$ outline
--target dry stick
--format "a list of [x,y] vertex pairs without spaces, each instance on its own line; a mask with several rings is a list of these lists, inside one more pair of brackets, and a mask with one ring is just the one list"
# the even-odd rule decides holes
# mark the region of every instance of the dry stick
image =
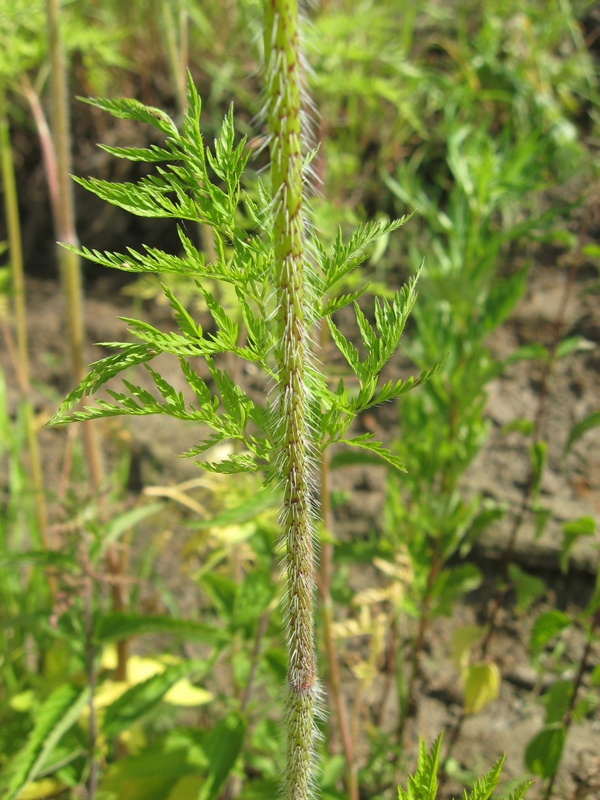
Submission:
[[[565,321],[566,311],[572,292],[577,274],[582,261],[582,249],[592,217],[593,211],[589,209],[583,221],[573,259],[568,274],[557,314],[552,341],[542,375],[537,406],[533,425],[532,440],[535,444],[541,441],[541,429],[545,415],[549,381],[556,362],[556,355]],[[481,646],[481,653],[483,660],[487,656],[491,642],[497,631],[499,614],[509,589],[509,568],[513,561],[519,533],[529,511],[535,482],[534,468],[530,467],[521,497],[519,507],[514,519],[501,568],[501,584],[488,610],[487,630]],[[450,758],[460,735],[465,718],[464,710],[460,715],[450,735],[444,762],[444,767]],[[443,768],[441,782],[442,787],[446,774]]]
[[264,0],[267,114],[270,134],[271,180],[274,200],[273,218],[275,272],[275,294],[278,328],[276,355],[280,404],[279,421],[280,450],[279,467],[283,491],[282,522],[286,544],[288,662],[286,712],[286,759],[283,782],[284,800],[307,800],[314,780],[315,715],[318,690],[314,634],[314,559],[309,464],[309,438],[305,374],[307,355],[307,337],[305,313],[305,261],[303,185],[303,152],[301,122],[301,102],[302,80],[300,59],[298,9],[296,0]]
[[[25,414],[27,440],[29,455],[32,485],[41,546],[47,550],[50,544],[47,530],[48,524],[40,451],[35,426],[31,397],[24,275],[21,234],[14,166],[11,153],[9,128],[6,110],[6,102],[3,82],[0,81],[0,146],[2,162],[2,175],[11,269],[12,285],[17,337],[15,368]],[[52,575],[47,575],[51,598],[56,595],[56,581]],[[10,350],[10,331],[6,327],[5,336]]]

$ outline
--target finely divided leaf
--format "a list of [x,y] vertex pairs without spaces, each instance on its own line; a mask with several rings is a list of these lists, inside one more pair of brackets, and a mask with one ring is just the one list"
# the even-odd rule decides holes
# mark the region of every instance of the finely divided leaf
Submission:
[[70,685],[62,685],[51,694],[36,713],[34,726],[23,749],[15,757],[10,768],[11,775],[5,800],[12,800],[31,782],[38,776],[45,761],[64,735],[77,721],[85,705],[89,700],[89,689],[82,690]]
[[122,98],[113,99],[99,98],[78,98],[86,103],[109,113],[117,118],[136,120],[151,125],[167,135],[178,136],[177,128],[175,124],[165,112],[157,108],[145,105],[136,99]]
[[439,736],[428,753],[423,739],[420,739],[418,760],[416,770],[408,779],[408,789],[406,793],[400,786],[398,790],[398,800],[436,800],[438,787],[437,776],[441,743],[441,736]]
[[364,449],[373,453],[396,469],[402,472],[406,472],[406,468],[401,461],[379,442],[373,439],[373,434],[367,433],[351,439],[338,439],[339,443],[348,445]]
[[489,800],[496,786],[498,785],[502,768],[504,761],[504,755],[496,762],[489,772],[477,780],[468,796],[468,798],[465,791],[465,800]]
[[[90,371],[80,384],[71,392],[67,396],[56,413],[47,424],[60,424],[88,417],[84,414],[78,412],[70,417],[65,416],[67,412],[84,397],[96,392],[103,384],[120,372],[133,366],[147,362],[158,355],[158,351],[145,344],[103,343],[103,346],[108,346],[120,348],[120,352],[92,364]],[[96,414],[97,417],[103,414]]]

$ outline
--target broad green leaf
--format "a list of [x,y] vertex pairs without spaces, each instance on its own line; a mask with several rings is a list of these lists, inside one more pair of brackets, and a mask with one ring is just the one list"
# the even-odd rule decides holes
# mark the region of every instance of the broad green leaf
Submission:
[[600,425],[600,411],[592,413],[572,427],[565,445],[564,454],[566,455],[577,441],[589,430]]
[[534,424],[533,420],[526,418],[516,418],[501,427],[501,433],[505,435],[514,431],[516,431],[526,436],[530,436],[534,430]]
[[149,633],[163,633],[198,641],[203,641],[209,644],[220,644],[229,640],[226,634],[207,624],[179,619],[166,616],[154,616],[131,613],[112,612],[96,616],[94,631],[94,638],[99,643],[106,643],[134,637]]
[[547,446],[546,442],[538,441],[533,444],[530,450],[530,460],[533,472],[532,494],[537,494],[539,490],[547,455]]
[[35,781],[27,785],[24,789],[19,792],[17,800],[46,800],[61,794],[68,788],[63,782],[53,778],[43,778],[43,779]]
[[502,367],[503,369],[512,364],[525,360],[538,360],[542,362],[547,362],[549,355],[547,348],[540,344],[527,344],[516,349],[512,354],[502,361]]
[[112,792],[119,798],[123,800],[164,800],[176,784],[186,776],[199,776],[204,758],[200,764],[196,753],[192,754],[187,747],[166,750],[162,744],[147,749],[138,756],[124,758],[110,766],[100,782],[100,790]]
[[23,749],[16,755],[9,768],[10,779],[5,800],[12,800],[29,784],[38,777],[43,764],[64,735],[78,720],[84,707],[89,701],[90,692],[87,688],[82,691],[72,685],[63,685],[54,691],[45,701],[35,715],[35,724]]
[[197,796],[197,800],[216,800],[225,781],[236,761],[243,745],[246,729],[246,724],[242,716],[232,711],[214,727],[202,745],[202,749],[208,760],[208,771]]
[[591,517],[586,516],[566,523],[562,525],[563,537],[563,542],[560,555],[560,565],[563,572],[567,571],[570,552],[573,546],[578,539],[583,536],[590,536],[594,534],[596,526],[595,520]]
[[544,779],[552,777],[556,772],[559,766],[566,737],[566,730],[563,724],[557,723],[545,727],[528,743],[524,757],[525,765],[530,771]]
[[196,797],[201,789],[204,779],[202,776],[194,775],[188,775],[183,777],[173,786],[165,800],[190,800],[190,798]]
[[578,336],[569,337],[561,341],[558,345],[556,351],[556,357],[560,359],[574,352],[593,349],[596,346],[582,337]]
[[463,710],[467,715],[476,713],[498,697],[501,680],[500,673],[496,664],[491,662],[482,663],[469,665],[463,673],[464,699]]
[[166,668],[164,671],[149,678],[141,683],[136,684],[127,690],[114,702],[106,708],[102,728],[104,735],[111,737],[116,736],[132,726],[158,705],[170,689],[182,679],[193,673],[206,671],[208,663],[198,660],[189,660]]
[[571,620],[569,616],[563,612],[556,610],[541,613],[534,622],[530,637],[530,648],[533,654],[539,653],[554,637],[571,624]]
[[438,614],[451,613],[451,609],[454,602],[480,586],[482,581],[482,572],[474,563],[463,563],[450,568],[444,568],[434,582],[432,590],[432,599]]
[[546,711],[546,718],[545,723],[548,725],[561,722],[569,706],[573,693],[574,686],[572,681],[564,680],[556,680],[543,695],[541,699]]
[[539,539],[542,535],[548,522],[552,515],[552,511],[536,502],[534,502],[531,509],[534,519],[535,524],[534,539]]
[[232,628],[236,630],[240,628],[253,628],[262,614],[268,607],[276,594],[276,586],[268,570],[256,568],[245,576],[236,594],[231,621]]
[[524,613],[535,599],[545,594],[547,588],[545,582],[541,579],[524,571],[517,565],[513,563],[509,565],[508,571],[510,580],[516,591],[517,597],[516,609],[518,613]]
[[112,543],[119,540],[122,535],[150,516],[157,513],[166,507],[163,503],[153,503],[140,506],[129,510],[112,518],[108,524],[106,531],[102,536],[102,547],[104,551]]

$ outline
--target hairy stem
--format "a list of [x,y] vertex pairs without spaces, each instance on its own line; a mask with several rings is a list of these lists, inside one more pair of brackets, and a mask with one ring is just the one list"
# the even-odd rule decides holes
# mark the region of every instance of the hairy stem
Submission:
[[270,133],[271,175],[274,204],[273,213],[276,299],[278,318],[278,345],[276,354],[279,374],[281,451],[280,467],[284,496],[282,519],[286,541],[288,653],[288,690],[286,704],[286,761],[284,779],[285,800],[304,800],[310,793],[315,732],[314,716],[317,687],[314,641],[314,577],[305,375],[306,350],[305,281],[301,108],[301,67],[299,59],[298,7],[296,0],[264,0],[268,124]]

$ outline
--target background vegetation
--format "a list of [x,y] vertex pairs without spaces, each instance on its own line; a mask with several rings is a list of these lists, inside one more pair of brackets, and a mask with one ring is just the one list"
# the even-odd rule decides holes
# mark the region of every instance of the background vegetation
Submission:
[[[597,371],[598,322],[582,330],[568,312],[582,288],[597,294],[598,52],[600,17],[594,3],[565,0],[457,0],[452,4],[325,0],[313,10],[306,44],[319,147],[312,166],[322,191],[312,202],[322,247],[343,261],[370,256],[367,264],[344,277],[343,290],[366,314],[359,330],[340,307],[330,335],[348,337],[365,357],[376,294],[381,304],[422,266],[418,297],[398,355],[383,377],[395,381],[443,364],[421,387],[357,421],[356,435],[378,432],[391,452],[386,469],[370,453],[336,451],[320,465],[321,497],[318,650],[327,695],[318,790],[327,797],[392,797],[414,764],[419,732],[434,740],[442,724],[448,728],[439,748],[441,796],[449,796],[500,755],[486,740],[465,759],[459,747],[478,715],[488,727],[509,698],[540,721],[506,771],[517,783],[533,777],[532,797],[594,798],[600,783],[598,756],[588,745],[598,727],[600,583],[593,460],[589,460],[590,513],[558,515],[544,490],[549,468],[568,475],[574,448],[585,454],[600,419],[597,398],[570,411],[564,428],[549,424],[551,402],[571,402],[551,387],[565,359]],[[233,100],[237,141],[246,134],[256,174],[268,162],[263,147],[261,10],[259,2],[63,2],[53,29],[51,3],[0,2],[0,117],[5,218],[1,318],[4,349],[0,379],[0,785],[6,798],[86,797],[158,800],[272,797],[279,783],[281,695],[285,669],[278,577],[277,494],[261,495],[255,475],[227,480],[213,473],[189,473],[157,448],[142,452],[129,425],[108,420],[85,433],[41,430],[97,351],[78,352],[78,322],[94,330],[94,314],[79,308],[79,266],[54,252],[56,239],[121,254],[145,244],[180,256],[182,244],[172,219],[146,221],[109,207],[63,179],[68,174],[132,182],[149,176],[152,165],[125,162],[96,147],[161,147],[160,131],[106,115],[74,96],[134,97],[182,122],[186,103],[185,70],[189,67],[202,100],[202,133],[210,150]],[[548,264],[561,301],[547,331],[498,346],[527,289],[533,262]],[[519,487],[506,500],[469,489],[469,469],[493,469],[479,460],[492,434],[519,439],[514,465],[491,480]],[[160,329],[173,330],[173,319],[156,276],[129,276],[126,282],[111,275],[108,291],[118,307],[127,295]],[[499,425],[486,410],[490,393],[513,368],[532,376],[529,416],[516,412]],[[190,279],[177,273],[159,278],[208,331],[220,324]],[[385,223],[414,211],[404,228],[346,252],[339,236],[361,223]],[[517,557],[520,539],[544,535],[559,530],[553,561],[535,570]],[[65,292],[59,310],[32,313],[31,293],[40,277],[58,279]],[[53,362],[43,325],[59,312],[70,347],[67,363]],[[184,229],[209,262],[230,246],[205,225]],[[254,371],[224,360],[220,368],[256,399],[266,389]],[[372,517],[351,525],[358,496],[355,475],[379,492]],[[442,720],[427,718],[439,673],[461,689],[441,696],[450,713]],[[342,375],[351,393],[359,388],[350,350],[332,365],[333,391]],[[509,694],[512,648],[517,647],[528,668],[518,694]],[[83,266],[86,293],[106,293],[106,269]],[[480,542],[493,530],[504,530],[499,558],[488,560]],[[235,322],[236,299],[211,279],[206,285]],[[70,141],[60,130],[61,81],[71,110]],[[572,555],[585,539],[587,567],[569,582]],[[324,332],[314,346],[329,358],[334,349]],[[50,46],[59,31],[65,73]]]

